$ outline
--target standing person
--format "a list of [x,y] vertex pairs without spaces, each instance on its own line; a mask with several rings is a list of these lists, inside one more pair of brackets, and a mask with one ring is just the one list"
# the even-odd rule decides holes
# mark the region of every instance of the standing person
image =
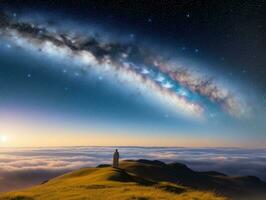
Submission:
[[116,149],[113,155],[113,168],[118,168],[119,166],[119,154],[118,149]]

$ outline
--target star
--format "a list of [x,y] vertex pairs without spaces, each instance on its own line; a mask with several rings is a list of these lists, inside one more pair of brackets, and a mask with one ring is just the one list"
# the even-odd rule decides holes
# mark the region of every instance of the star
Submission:
[[135,34],[131,33],[130,36],[131,39],[134,39],[135,38]]
[[163,87],[168,89],[173,87],[173,85],[169,82],[165,82],[167,83],[163,83],[162,86]]
[[29,73],[27,74],[27,78],[31,78],[32,75]]
[[215,118],[216,116],[216,114],[212,113],[209,114],[210,118]]
[[179,95],[183,96],[187,96],[188,95],[186,91],[184,89],[180,89],[178,92]]
[[266,103],[266,94],[263,95],[263,99]]
[[43,34],[43,32],[44,31],[40,30],[39,29],[38,34],[42,35],[40,34]]
[[188,48],[184,46],[183,46],[182,49],[182,51],[184,51]]
[[186,15],[187,18],[190,18],[190,14],[188,12]]

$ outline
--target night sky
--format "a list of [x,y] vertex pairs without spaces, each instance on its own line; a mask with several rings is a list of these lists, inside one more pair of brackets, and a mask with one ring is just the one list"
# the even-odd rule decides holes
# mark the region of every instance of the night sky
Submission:
[[0,146],[53,146],[76,145],[123,145],[166,146],[201,146],[266,147],[266,91],[266,37],[266,18],[264,1],[181,1],[117,1],[5,1],[0,3]]

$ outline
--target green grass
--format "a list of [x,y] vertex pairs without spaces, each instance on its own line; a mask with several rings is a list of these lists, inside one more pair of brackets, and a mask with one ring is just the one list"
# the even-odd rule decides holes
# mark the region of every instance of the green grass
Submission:
[[189,188],[167,182],[153,182],[142,178],[124,169],[115,169],[111,167],[106,167],[102,168],[93,168],[83,169],[58,177],[40,185],[22,191],[5,193],[0,196],[0,200],[62,200],[69,200],[67,199],[76,200],[153,200],[155,199],[164,200],[225,200],[225,198],[216,196],[214,193],[193,190]]

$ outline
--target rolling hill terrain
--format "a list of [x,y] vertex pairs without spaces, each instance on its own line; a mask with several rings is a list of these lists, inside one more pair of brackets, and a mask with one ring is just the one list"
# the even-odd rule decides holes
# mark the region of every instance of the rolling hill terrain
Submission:
[[266,183],[255,177],[248,176],[244,177],[230,177],[224,174],[217,172],[195,172],[184,165],[179,163],[168,164],[158,161],[140,160],[136,161],[130,160],[120,162],[120,169],[115,169],[107,165],[101,165],[96,168],[87,168],[78,170],[52,179],[34,187],[21,191],[11,192],[0,195],[0,200],[51,200],[62,199],[66,200],[70,199],[77,200],[98,200],[102,199],[107,200],[153,200],[157,199],[168,200],[218,200],[235,199],[240,200],[244,199],[255,200],[265,200],[266,194]]

